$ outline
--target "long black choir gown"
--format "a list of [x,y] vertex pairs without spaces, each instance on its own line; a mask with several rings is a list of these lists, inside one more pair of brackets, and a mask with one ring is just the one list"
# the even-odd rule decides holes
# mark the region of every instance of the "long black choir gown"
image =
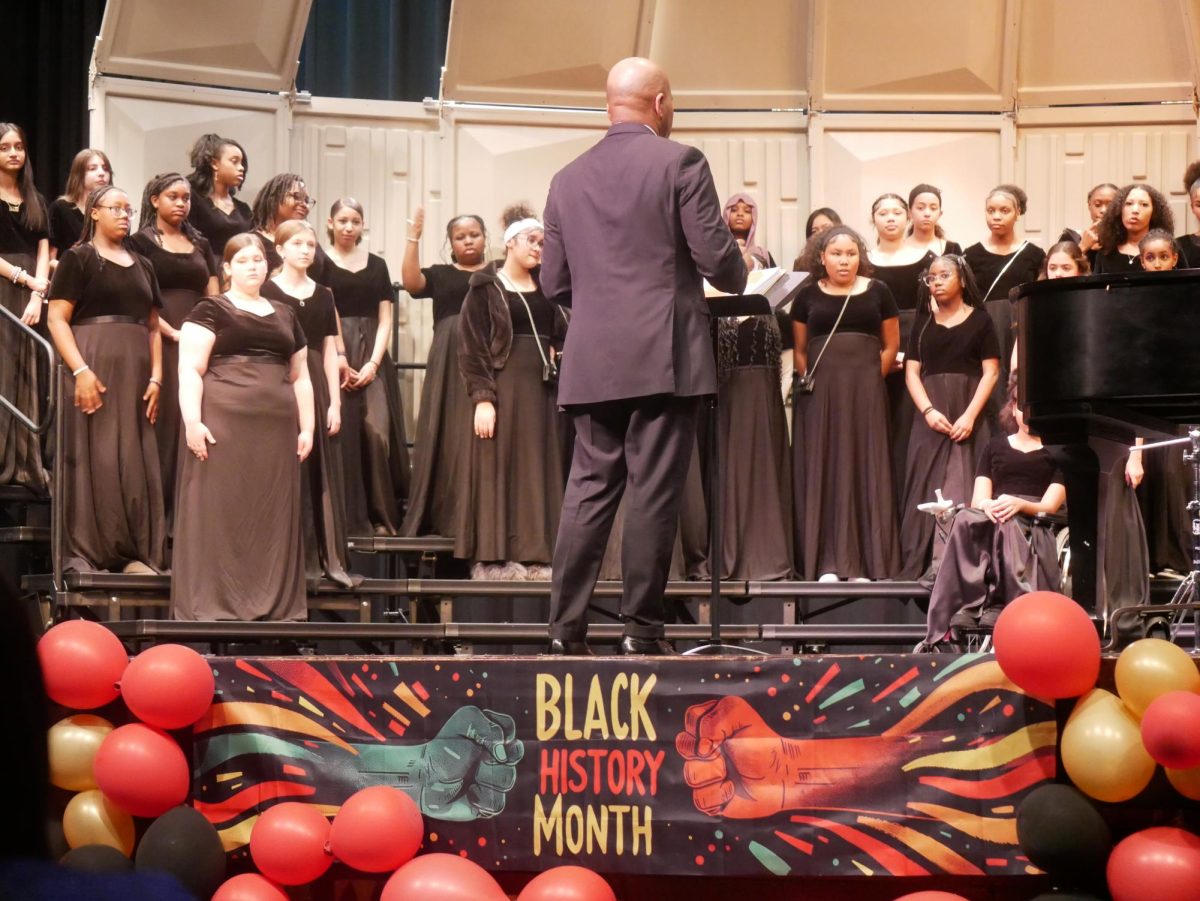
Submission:
[[473,440],[473,411],[460,374],[457,360],[460,313],[473,273],[447,264],[439,264],[421,269],[425,282],[424,289],[413,294],[413,298],[431,298],[433,306],[433,338],[428,352],[416,431],[409,502],[401,531],[406,536],[429,534],[452,536],[459,513],[459,485],[456,478],[460,461]]
[[171,616],[178,620],[304,620],[307,614],[300,502],[300,462],[297,456],[299,421],[295,391],[289,378],[291,355],[306,346],[305,336],[291,306],[270,300],[271,313],[263,315],[241,310],[225,296],[205,298],[196,304],[186,320],[215,334],[203,383],[201,419],[215,439],[204,462],[188,451],[183,454],[179,479],[171,592]]
[[[34,341],[19,332],[15,326],[6,324],[0,330],[0,392],[34,420],[38,420],[46,373],[39,360],[40,353]],[[49,482],[44,464],[40,438],[18,422],[6,408],[0,407],[0,485],[19,485],[41,492],[47,489]],[[0,204],[0,258],[35,275],[38,242],[48,237],[45,229],[28,229],[22,220],[23,205],[15,211],[6,204]],[[30,300],[30,290],[0,277],[0,304],[20,318]],[[43,305],[42,320],[44,324],[46,309]]]
[[[194,306],[207,292],[209,279],[218,274],[218,268],[207,240],[201,236],[195,242],[192,252],[175,253],[162,247],[157,232],[149,226],[130,237],[130,243],[135,250],[149,261],[156,274],[163,304],[160,314],[177,331]],[[175,493],[180,449],[181,421],[178,397],[178,343],[164,337],[162,341],[162,381],[158,416],[155,426],[168,530],[173,531]]]
[[[934,517],[917,509],[919,503],[936,500],[936,488],[956,503],[970,503],[980,449],[989,443],[992,432],[987,418],[981,410],[970,437],[959,443],[932,429],[921,415],[913,416],[907,453],[904,501],[900,511],[902,559],[901,579],[916,580],[941,556],[935,545],[936,531]],[[932,404],[952,423],[967,410],[982,377],[982,361],[999,358],[999,345],[989,317],[983,310],[971,308],[967,318],[950,328],[937,323],[931,315],[924,314],[910,336],[905,360],[920,363],[922,382]],[[910,395],[908,404],[916,411]]]
[[[1060,572],[1055,541],[1050,529],[1025,516],[1016,516],[1002,524],[994,523],[983,511],[969,507],[955,514],[943,561],[931,590],[925,644],[932,644],[945,638],[955,614],[975,625],[990,611],[996,612],[1013,599],[1031,591],[1059,589]],[[975,475],[991,479],[993,498],[1007,494],[1040,501],[1051,483],[1063,484],[1063,477],[1050,453],[1043,447],[1026,453],[1013,447],[1007,435],[993,438],[984,449]]]
[[491,401],[497,412],[493,438],[473,437],[468,451],[459,462],[460,513],[454,531],[456,558],[478,561],[510,561],[548,565],[552,560],[565,484],[562,449],[564,421],[558,411],[556,384],[543,378],[543,355],[548,356],[550,343],[560,346],[565,335],[563,314],[538,290],[520,293],[505,289],[495,274],[485,271],[473,273],[460,320],[459,363],[472,411],[477,402]]
[[[73,301],[71,328],[81,356],[106,389],[102,407],[90,415],[64,403],[64,441],[61,456],[66,472],[64,568],[80,572],[116,570],[137,561],[159,571],[165,567],[167,529],[157,440],[142,399],[151,376],[150,337],[146,327],[152,309],[162,306],[157,280],[149,262],[135,253],[129,267],[102,258],[91,244],[70,248],[59,262],[50,290],[49,299]],[[63,398],[73,397],[74,381],[69,374],[64,376]]]
[[272,280],[262,287],[262,296],[289,306],[297,317],[307,342],[307,363],[314,396],[314,419],[313,450],[301,466],[301,513],[304,536],[306,575],[313,580],[323,575],[345,587],[352,587],[356,581],[349,573],[347,538],[345,519],[345,475],[340,436],[328,433],[328,412],[331,401],[330,389],[324,366],[324,346],[326,337],[337,337],[337,322],[332,292],[326,287],[316,284],[311,295],[294,297]]
[[[792,319],[807,324],[807,359],[815,390],[796,396],[793,429],[793,492],[797,572],[807,581],[829,572],[844,578],[893,579],[900,563],[889,445],[887,399],[880,365],[882,321],[898,316],[890,291],[882,282],[870,280],[850,298],[826,293],[816,281],[802,286],[792,306]],[[847,310],[835,334],[829,337],[844,302]],[[822,347],[830,346],[817,364]]]
[[[345,472],[347,527],[351,535],[398,534],[410,482],[410,461],[406,443],[404,415],[398,380],[390,352],[385,353],[374,380],[362,390],[342,390],[342,449]],[[357,371],[370,359],[375,345],[380,302],[391,303],[392,291],[387,265],[381,257],[370,253],[365,268],[356,272],[345,269],[326,256],[320,283],[331,288],[341,322],[348,364]]]

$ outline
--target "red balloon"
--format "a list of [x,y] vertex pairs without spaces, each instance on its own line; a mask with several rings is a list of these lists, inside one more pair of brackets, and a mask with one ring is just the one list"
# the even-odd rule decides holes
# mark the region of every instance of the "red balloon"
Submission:
[[1151,895],[1156,901],[1194,901],[1200,882],[1200,836],[1175,827],[1154,827],[1132,834],[1115,846],[1106,865],[1108,886],[1114,901],[1141,901]]
[[915,893],[907,894],[894,900],[897,901],[969,901],[965,896],[939,891],[921,891]]
[[1172,769],[1189,769],[1200,765],[1200,695],[1185,691],[1171,691],[1159,696],[1146,709],[1141,722],[1141,736],[1147,752],[1157,762]]
[[83,620],[70,620],[52,627],[38,640],[37,651],[47,695],[58,704],[75,709],[95,709],[113,701],[118,695],[117,684],[130,661],[123,644],[111,631],[95,622]]
[[490,874],[479,865],[465,858],[450,854],[434,853],[417,857],[397,870],[384,886],[380,901],[412,901],[417,898],[423,901],[507,901],[507,896]]
[[334,819],[330,832],[330,847],[335,858],[354,869],[369,873],[391,872],[411,860],[419,849],[424,832],[422,815],[416,803],[405,792],[390,786],[375,786],[358,791],[344,802]]
[[250,851],[255,864],[264,876],[283,885],[299,885],[311,882],[323,875],[334,862],[328,848],[330,825],[328,819],[315,807],[300,802],[285,802],[273,806],[260,815],[251,832]]
[[185,802],[190,786],[190,770],[186,759],[176,740],[161,730],[137,722],[114,729],[101,744],[92,763],[96,782],[103,794],[120,808],[135,816],[156,817]]
[[1044,699],[1068,698],[1083,695],[1094,687],[1100,668],[1100,644],[1098,632],[1087,613],[1073,600],[1057,592],[1039,591],[1026,594],[1010,602],[1001,613],[995,626],[993,638],[997,661],[1005,675],[1026,693]]
[[220,886],[212,897],[211,901],[288,901],[288,895],[279,887],[258,873],[243,873],[229,879]]
[[179,729],[195,723],[211,706],[215,685],[212,669],[199,653],[182,645],[164,644],[145,650],[130,662],[121,679],[119,689],[126,704],[132,713],[146,723],[165,729]]
[[579,866],[559,866],[546,871],[529,882],[519,895],[518,901],[616,901],[615,894],[607,882],[594,871]]

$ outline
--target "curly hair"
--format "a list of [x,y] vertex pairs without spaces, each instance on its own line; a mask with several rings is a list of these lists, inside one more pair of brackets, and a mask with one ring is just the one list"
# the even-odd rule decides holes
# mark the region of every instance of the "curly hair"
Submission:
[[832,241],[839,237],[846,236],[850,237],[858,247],[859,255],[858,275],[869,276],[873,272],[868,256],[868,249],[862,237],[851,227],[844,225],[836,225],[814,237],[805,249],[806,262],[810,276],[813,280],[827,278],[828,274],[821,259],[822,255]]
[[520,201],[505,207],[501,214],[500,218],[504,229],[516,222],[526,219],[536,219],[540,218],[534,208],[527,201]]
[[1142,190],[1151,199],[1152,211],[1148,230],[1161,229],[1172,233],[1174,229],[1173,215],[1167,201],[1157,189],[1145,183],[1132,183],[1120,189],[1096,227],[1100,252],[1111,253],[1128,240],[1128,232],[1122,220],[1123,208],[1128,195],[1134,190]]
[[1200,160],[1195,160],[1188,165],[1183,176],[1183,180],[1185,191],[1190,197],[1200,190]]
[[[209,133],[202,136],[194,143],[189,155],[189,161],[193,170],[187,177],[193,188],[200,195],[209,196],[213,190],[213,164],[218,161],[225,147],[230,146],[236,147],[242,154],[243,171],[248,174],[249,168],[248,157],[245,150],[237,141],[223,137],[214,133]],[[236,193],[236,187],[230,187],[229,192],[231,196]]]
[[263,185],[255,198],[252,210],[253,226],[260,231],[270,231],[276,223],[275,216],[284,199],[292,190],[295,184],[305,185],[303,177],[294,173],[282,173],[274,176]]
[[1091,271],[1091,265],[1087,256],[1081,249],[1077,241],[1065,240],[1052,245],[1047,251],[1041,265],[1038,280],[1046,280],[1049,261],[1052,256],[1059,253],[1066,254],[1075,262],[1079,275],[1088,275]]

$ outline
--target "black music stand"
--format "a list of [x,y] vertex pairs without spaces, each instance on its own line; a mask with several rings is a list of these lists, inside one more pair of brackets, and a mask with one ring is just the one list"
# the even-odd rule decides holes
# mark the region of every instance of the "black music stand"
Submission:
[[[723,643],[720,630],[720,592],[722,560],[721,492],[719,402],[719,389],[707,399],[709,417],[706,439],[708,450],[708,496],[711,635],[684,655],[718,655],[726,653],[762,653]],[[792,299],[809,274],[801,272],[786,272],[763,294],[722,295],[706,298],[710,314],[714,359],[720,319],[756,315],[772,315]]]

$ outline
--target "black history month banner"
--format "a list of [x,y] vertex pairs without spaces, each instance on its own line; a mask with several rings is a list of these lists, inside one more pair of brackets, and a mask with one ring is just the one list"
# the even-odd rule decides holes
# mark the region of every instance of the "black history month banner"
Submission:
[[216,825],[230,851],[245,845],[258,812],[281,800],[309,803],[330,815],[354,791],[373,784],[397,785],[418,802],[426,821],[425,850],[462,854],[493,870],[531,871],[575,862],[603,873],[836,875],[1017,874],[1033,872],[1016,843],[1015,809],[1026,792],[1054,776],[1056,731],[1052,707],[1024,695],[1005,679],[990,654],[744,658],[598,658],[588,661],[553,658],[297,658],[216,660],[218,701],[194,730],[194,804]]

